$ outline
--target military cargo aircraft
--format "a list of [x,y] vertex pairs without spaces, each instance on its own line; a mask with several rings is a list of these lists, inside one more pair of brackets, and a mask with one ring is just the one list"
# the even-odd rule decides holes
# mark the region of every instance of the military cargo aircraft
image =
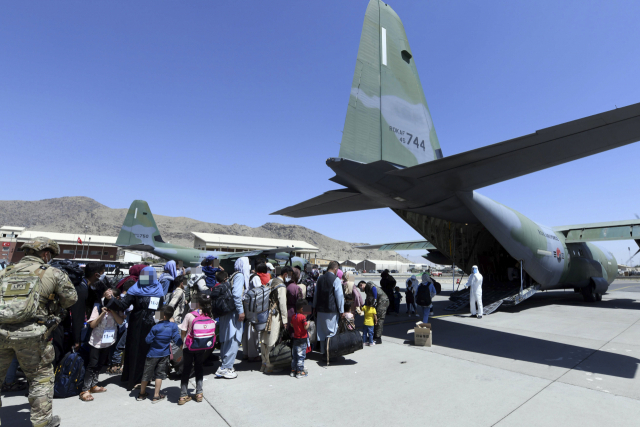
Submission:
[[[330,180],[344,187],[272,213],[296,218],[389,207],[427,240],[407,243],[433,245],[425,248],[441,263],[456,264],[468,275],[473,265],[478,265],[485,278],[485,290],[492,285],[517,303],[539,290],[572,288],[583,295],[586,301],[598,301],[617,275],[617,262],[611,253],[594,245],[594,241],[633,239],[640,244],[640,220],[634,220],[552,227],[540,224],[474,190],[638,141],[640,137],[640,103],[540,130],[528,135],[447,157],[443,155],[418,75],[416,63],[400,19],[390,6],[379,0],[371,0],[366,11],[338,158],[330,158],[325,162],[337,174]],[[514,268],[521,272],[516,280],[508,276]]]
[[307,259],[292,256],[292,253],[300,250],[303,248],[285,247],[243,252],[231,252],[207,251],[185,247],[165,242],[162,238],[147,202],[142,200],[135,200],[131,205],[126,216],[115,245],[124,249],[145,251],[167,260],[182,261],[184,267],[199,266],[204,259],[209,256],[214,256],[219,260],[224,269],[232,268],[232,261],[240,257],[249,257],[250,259],[261,258],[277,261],[283,261],[291,265],[299,265],[303,268],[308,263]]

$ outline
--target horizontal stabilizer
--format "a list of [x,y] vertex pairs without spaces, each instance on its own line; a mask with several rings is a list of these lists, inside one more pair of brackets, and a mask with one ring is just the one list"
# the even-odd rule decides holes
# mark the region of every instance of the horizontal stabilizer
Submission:
[[400,170],[388,172],[392,176],[423,181],[430,188],[440,188],[453,192],[474,190],[605,151],[632,143],[640,140],[640,103],[540,130],[532,134]]
[[423,249],[428,250],[436,250],[436,247],[427,241],[425,240],[421,240],[417,241],[400,242],[392,243],[387,243],[372,245],[355,246],[356,249],[372,250],[377,249],[381,251],[413,250],[419,250]]
[[316,197],[273,213],[271,215],[282,215],[296,218],[312,216],[365,210],[383,208],[385,206],[372,200],[360,193],[348,189],[330,191]]
[[617,221],[554,227],[554,230],[562,233],[566,236],[566,243],[575,243],[599,241],[628,240],[636,240],[640,239],[640,219]]

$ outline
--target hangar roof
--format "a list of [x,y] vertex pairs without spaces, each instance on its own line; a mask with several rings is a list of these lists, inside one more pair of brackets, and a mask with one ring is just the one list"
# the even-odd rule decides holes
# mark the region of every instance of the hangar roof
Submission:
[[244,249],[261,249],[285,247],[294,247],[299,249],[298,252],[319,252],[318,248],[304,241],[281,239],[266,238],[230,235],[195,232],[191,232],[195,237],[204,241],[207,247],[243,248]]
[[[28,231],[23,230],[19,234],[17,238],[18,241],[26,241],[38,237],[45,237],[53,240],[60,244],[80,244],[76,241],[80,238],[84,244],[114,246],[118,237],[93,235],[89,234],[77,234],[50,232],[30,230]],[[8,227],[2,227],[2,231],[14,229],[16,227]],[[0,237],[0,238],[4,240],[11,238],[8,236],[4,238]]]

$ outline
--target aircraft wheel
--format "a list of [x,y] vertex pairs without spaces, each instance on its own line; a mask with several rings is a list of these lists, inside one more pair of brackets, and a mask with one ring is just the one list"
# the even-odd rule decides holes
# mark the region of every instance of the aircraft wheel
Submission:
[[582,288],[582,292],[585,302],[595,302],[597,299],[597,295],[595,292],[595,286],[591,285]]

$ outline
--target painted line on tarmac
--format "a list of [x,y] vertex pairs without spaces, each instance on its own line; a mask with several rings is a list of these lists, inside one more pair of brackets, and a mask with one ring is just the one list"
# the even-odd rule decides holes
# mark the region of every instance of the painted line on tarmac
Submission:
[[627,289],[628,288],[640,286],[640,283],[637,284],[628,286],[622,288],[618,288],[614,290],[612,290],[612,292],[619,291],[623,289]]

